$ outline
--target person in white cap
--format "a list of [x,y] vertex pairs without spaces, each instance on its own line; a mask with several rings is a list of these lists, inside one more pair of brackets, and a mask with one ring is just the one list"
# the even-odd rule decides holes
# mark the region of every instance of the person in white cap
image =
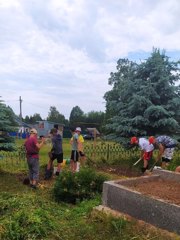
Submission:
[[76,172],[77,168],[77,164],[79,160],[79,133],[81,132],[81,128],[79,127],[78,127],[74,130],[76,131],[72,131],[72,137],[70,141],[70,143],[72,147],[70,160],[70,164],[71,170],[72,172]]
[[25,141],[24,145],[26,149],[26,154],[29,171],[29,175],[30,185],[33,189],[36,189],[37,187],[37,182],[39,178],[39,151],[40,149],[43,145],[45,141],[45,139],[43,136],[41,139],[41,143],[38,143],[37,136],[37,130],[33,128],[30,130],[30,134],[29,138]]

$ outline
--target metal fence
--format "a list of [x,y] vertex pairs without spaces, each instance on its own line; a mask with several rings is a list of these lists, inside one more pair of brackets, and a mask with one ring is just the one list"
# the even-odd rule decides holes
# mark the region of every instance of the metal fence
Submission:
[[137,159],[139,155],[139,152],[136,147],[136,149],[127,150],[123,148],[120,144],[116,143],[117,144],[111,143],[102,143],[98,144],[94,144],[88,145],[84,147],[84,151],[86,154],[86,156],[93,160],[94,160],[97,162],[102,162],[112,164],[121,162],[129,160]]
[[2,151],[0,153],[0,169],[10,172],[18,170],[26,169],[27,167],[26,158],[26,154],[24,146],[22,146],[18,148],[17,151],[12,152],[8,152]]
[[[97,144],[91,143],[85,144],[84,149],[84,151],[87,157],[97,163],[118,164],[127,164],[131,165],[139,158],[140,152],[138,148],[127,150],[123,148],[120,144],[116,143],[106,143],[103,142],[99,143],[95,143]],[[11,171],[16,171],[23,170],[27,169],[26,155],[25,150],[23,146],[20,146],[16,152],[5,152],[1,151],[0,154],[0,169],[3,170],[13,172]],[[176,149],[173,159],[173,163],[176,165],[180,165],[180,150]],[[154,153],[155,157],[157,153],[157,151],[156,150]]]

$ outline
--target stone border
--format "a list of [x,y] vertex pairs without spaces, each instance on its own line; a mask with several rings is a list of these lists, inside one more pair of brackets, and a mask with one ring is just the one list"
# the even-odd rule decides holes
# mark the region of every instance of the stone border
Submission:
[[153,225],[166,230],[180,234],[180,206],[178,205],[169,203],[161,199],[156,198],[144,195],[139,192],[133,190],[128,188],[128,186],[135,182],[137,183],[142,181],[144,182],[153,180],[157,178],[167,179],[169,180],[180,181],[180,174],[176,174],[173,172],[161,170],[154,170],[153,173],[158,173],[158,175],[145,176],[136,178],[111,181],[104,182],[103,187],[103,191],[102,202],[103,206],[105,206],[117,211],[127,214],[137,219],[142,220]]

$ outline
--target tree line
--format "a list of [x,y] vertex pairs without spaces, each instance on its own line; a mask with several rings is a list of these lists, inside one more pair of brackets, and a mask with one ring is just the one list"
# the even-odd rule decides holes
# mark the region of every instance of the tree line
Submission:
[[[101,111],[91,111],[87,113],[84,113],[79,106],[76,106],[72,108],[69,119],[65,119],[65,116],[58,111],[55,106],[51,106],[49,111],[48,116],[45,120],[57,123],[61,123],[68,127],[68,126],[72,128],[78,126],[83,127],[81,128],[91,127],[95,127],[99,129],[100,130],[102,130],[102,126],[104,125],[105,115],[105,113]],[[32,116],[26,116],[23,120],[25,123],[30,124],[34,124],[38,121],[39,121],[43,120],[40,115],[41,114],[36,113]]]
[[[51,106],[46,120],[54,122],[59,122],[64,124],[67,126],[94,127],[98,128],[102,132],[109,138],[122,143],[126,143],[131,136],[147,136],[159,134],[164,134],[173,136],[176,138],[180,138],[180,61],[171,61],[169,57],[166,55],[165,50],[160,50],[154,48],[151,53],[150,57],[138,63],[125,58],[117,60],[116,72],[111,72],[108,82],[112,87],[112,89],[104,94],[104,98],[106,103],[106,108],[105,112],[100,112],[92,111],[88,113],[84,113],[79,106],[73,107],[68,120],[57,110],[55,106]],[[11,114],[14,114],[12,110],[4,105],[2,101],[0,101],[0,132],[9,129],[4,127],[13,122]],[[32,116],[27,116],[23,119],[24,122],[32,124],[38,121],[42,120],[40,114],[36,113]]]

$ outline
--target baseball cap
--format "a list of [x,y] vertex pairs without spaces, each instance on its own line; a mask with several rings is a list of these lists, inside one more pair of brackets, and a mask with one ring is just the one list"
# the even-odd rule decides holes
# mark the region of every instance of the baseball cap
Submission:
[[139,142],[138,141],[137,136],[136,138],[135,136],[131,138],[131,144],[135,144]]
[[37,130],[34,128],[33,127],[30,131],[30,134],[37,134]]
[[79,127],[78,127],[74,130],[77,131],[81,132],[81,128]]
[[154,136],[150,136],[149,138],[149,142],[150,144],[154,144],[155,142],[155,137]]

